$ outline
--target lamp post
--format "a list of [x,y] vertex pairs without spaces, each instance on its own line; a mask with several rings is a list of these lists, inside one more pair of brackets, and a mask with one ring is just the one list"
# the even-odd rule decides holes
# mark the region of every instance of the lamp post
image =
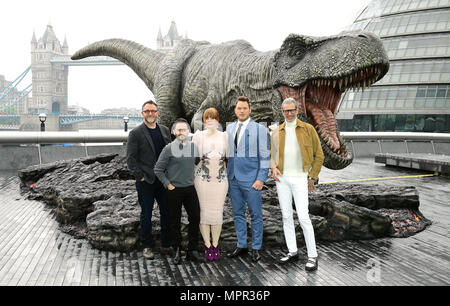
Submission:
[[41,113],[40,115],[39,113],[39,119],[41,123],[41,132],[44,132],[45,130],[45,123],[47,115],[45,113]]
[[129,117],[128,116],[124,116],[123,118],[124,126],[124,131],[127,132],[128,128]]

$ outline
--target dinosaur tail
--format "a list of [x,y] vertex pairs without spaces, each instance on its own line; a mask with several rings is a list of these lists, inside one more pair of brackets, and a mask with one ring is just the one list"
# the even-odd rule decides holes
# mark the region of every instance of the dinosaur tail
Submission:
[[159,65],[164,57],[164,53],[158,52],[141,45],[132,41],[121,39],[109,39],[107,40],[99,41],[91,44],[77,51],[71,58],[75,60],[93,56],[109,56],[115,58],[129,66],[144,82],[153,93],[155,78]]

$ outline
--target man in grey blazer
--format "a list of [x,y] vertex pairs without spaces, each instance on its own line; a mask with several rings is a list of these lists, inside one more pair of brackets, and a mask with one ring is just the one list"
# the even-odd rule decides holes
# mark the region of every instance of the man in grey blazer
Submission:
[[141,215],[140,219],[141,231],[141,242],[144,249],[143,252],[145,258],[154,259],[152,232],[152,222],[151,222],[153,207],[155,198],[158,204],[160,212],[161,236],[161,253],[165,254],[170,251],[170,223],[167,197],[165,188],[155,175],[154,171],[154,167],[163,148],[171,141],[170,134],[170,130],[164,125],[157,124],[158,112],[158,106],[154,101],[150,100],[143,104],[141,114],[144,119],[144,123],[132,130],[129,134],[127,144],[127,161],[128,167],[135,177],[139,203],[141,207]]

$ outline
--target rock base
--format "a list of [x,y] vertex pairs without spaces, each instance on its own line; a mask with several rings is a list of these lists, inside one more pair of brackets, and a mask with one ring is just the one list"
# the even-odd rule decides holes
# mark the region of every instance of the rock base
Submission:
[[[134,180],[127,167],[125,158],[112,154],[103,154],[98,156],[29,167],[18,172],[21,182],[21,190],[28,198],[43,201],[55,208],[57,221],[61,223],[61,230],[77,237],[86,237],[93,247],[104,250],[121,251],[127,252],[139,247],[140,212]],[[419,196],[415,187],[392,187],[364,184],[331,184],[318,186],[317,191],[309,196],[309,212],[315,232],[316,240],[337,241],[349,239],[372,239],[384,237],[408,237],[426,228],[431,222],[419,212]],[[274,181],[269,178],[262,192],[263,202],[263,218],[264,226],[263,243],[265,247],[285,247],[281,213]],[[220,242],[221,246],[233,247],[237,244],[231,202],[227,196],[225,203],[222,232]],[[159,209],[155,206],[152,218],[155,247],[159,247],[160,235]],[[187,243],[187,216],[183,210],[182,221],[182,234],[184,243]],[[304,243],[302,229],[298,224],[296,228],[297,239],[300,244]],[[248,216],[248,232],[251,236],[250,221]],[[251,245],[251,237],[247,244]]]

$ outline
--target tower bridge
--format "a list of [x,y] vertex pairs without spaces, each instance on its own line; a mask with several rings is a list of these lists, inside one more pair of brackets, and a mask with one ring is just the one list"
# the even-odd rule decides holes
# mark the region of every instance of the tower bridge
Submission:
[[[40,123],[37,115],[41,113],[47,114],[46,130],[108,129],[124,129],[123,116],[128,115],[129,119],[128,127],[132,128],[142,122],[142,117],[127,114],[117,115],[73,115],[68,113],[68,78],[69,66],[109,66],[124,65],[123,63],[113,58],[106,56],[91,57],[75,61],[71,59],[68,49],[67,38],[61,44],[50,23],[41,38],[37,39],[34,32],[31,41],[31,65],[12,82],[6,81],[0,75],[0,130],[40,130]],[[32,75],[32,84],[26,84],[22,91],[17,88],[24,87],[23,81],[30,71]],[[171,29],[176,27],[173,22]],[[32,92],[32,97],[27,96]]]
[[[38,40],[34,31],[31,40],[31,65],[20,75],[12,82],[5,81],[3,76],[0,75],[0,115],[5,114],[37,114],[42,113],[58,115],[68,113],[68,78],[69,66],[87,66],[124,65],[123,63],[113,58],[106,56],[91,57],[75,61],[72,60],[69,51],[69,46],[65,36],[63,43],[58,39],[51,24],[48,24],[44,33]],[[172,21],[169,29],[167,35],[163,36],[160,27],[156,41],[158,50],[162,52],[167,52],[179,44],[186,36],[179,35],[175,21]],[[30,70],[32,74],[32,84],[21,84],[22,81]],[[66,119],[62,119],[62,125],[66,125]],[[20,85],[26,89],[18,90]],[[32,97],[27,96],[32,92]],[[2,119],[4,123],[6,119]]]

